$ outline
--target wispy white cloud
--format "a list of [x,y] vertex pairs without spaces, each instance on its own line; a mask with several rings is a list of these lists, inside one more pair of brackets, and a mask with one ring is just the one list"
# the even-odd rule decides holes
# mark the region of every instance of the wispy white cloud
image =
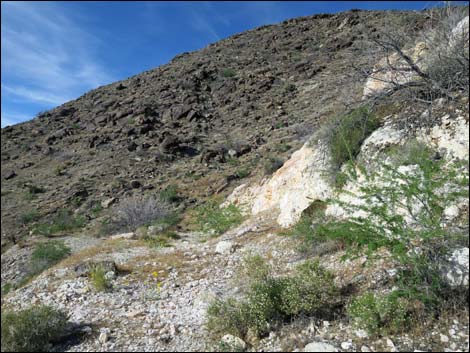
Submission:
[[[16,103],[23,101],[25,105],[39,103],[54,106],[76,97],[90,89],[113,81],[114,79],[105,66],[99,62],[97,52],[100,46],[100,41],[81,26],[67,4],[50,2],[2,2],[1,46],[2,95]],[[8,112],[2,111],[2,126],[4,117]]]

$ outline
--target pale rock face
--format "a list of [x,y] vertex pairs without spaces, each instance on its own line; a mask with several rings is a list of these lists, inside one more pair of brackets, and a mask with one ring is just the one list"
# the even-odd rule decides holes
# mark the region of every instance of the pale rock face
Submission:
[[329,158],[324,147],[317,145],[311,148],[307,143],[300,150],[296,151],[288,161],[273,175],[271,179],[261,186],[258,195],[254,198],[251,211],[254,215],[267,210],[274,209],[279,210],[279,215],[277,221],[281,226],[286,227],[292,225],[299,219],[302,212],[310,205],[313,200],[324,200],[330,196],[331,188],[323,173],[327,170],[329,163]]
[[417,139],[438,149],[442,149],[446,151],[446,158],[451,159],[456,158],[463,159],[467,159],[469,155],[469,122],[462,116],[460,116],[455,119],[451,119],[449,115],[447,115],[441,118],[441,125],[435,125],[430,132],[424,131],[418,132]]

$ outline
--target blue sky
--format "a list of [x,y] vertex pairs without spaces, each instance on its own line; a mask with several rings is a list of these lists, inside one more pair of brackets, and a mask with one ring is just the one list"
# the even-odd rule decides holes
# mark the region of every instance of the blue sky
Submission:
[[369,2],[251,2],[141,2],[137,1],[121,2],[15,2],[1,1],[1,127],[32,119],[38,112],[46,110],[78,97],[89,90],[139,73],[166,63],[179,53],[196,50],[234,34],[266,24],[277,23],[289,18],[327,12],[333,13],[353,8],[368,9],[413,9],[418,10],[435,5],[437,1]]

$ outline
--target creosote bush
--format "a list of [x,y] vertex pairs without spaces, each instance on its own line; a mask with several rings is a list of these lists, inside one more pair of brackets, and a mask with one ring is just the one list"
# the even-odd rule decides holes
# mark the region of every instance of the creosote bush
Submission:
[[16,312],[2,310],[1,317],[1,348],[2,352],[42,352],[48,350],[48,346],[51,341],[59,338],[63,334],[68,319],[66,313],[48,306],[34,306],[30,308]]
[[242,269],[242,276],[246,279],[248,288],[244,299],[238,300],[231,298],[224,300],[215,300],[208,309],[208,316],[207,327],[214,335],[220,335],[228,333],[241,337],[245,337],[249,330],[259,336],[267,334],[274,326],[299,315],[308,315],[315,314],[319,316],[331,313],[333,307],[338,304],[339,293],[333,282],[333,275],[321,267],[318,262],[308,261],[296,267],[295,275],[280,277],[274,277],[271,268],[258,256],[251,258],[245,259],[245,264]]

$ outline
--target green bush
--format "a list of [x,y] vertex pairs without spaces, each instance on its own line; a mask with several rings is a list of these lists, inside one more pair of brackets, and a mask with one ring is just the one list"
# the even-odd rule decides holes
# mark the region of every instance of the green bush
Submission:
[[232,204],[222,208],[220,207],[218,202],[214,200],[210,200],[196,209],[196,216],[199,229],[204,232],[211,233],[214,237],[222,234],[231,228],[239,224],[243,221],[243,217],[239,208]]
[[161,200],[164,202],[173,203],[180,202],[181,198],[178,193],[176,185],[171,185],[161,191],[159,195]]
[[62,241],[54,240],[46,242],[37,244],[31,255],[30,264],[30,275],[36,275],[57,263],[64,258],[70,255],[71,251],[69,247]]
[[281,308],[283,313],[288,316],[298,315],[302,313],[307,314],[319,313],[322,310],[328,310],[328,307],[334,298],[338,296],[339,292],[333,284],[334,276],[319,265],[319,261],[307,261],[297,267],[295,276],[283,281],[282,299]]
[[95,265],[90,268],[90,270],[89,275],[92,283],[96,290],[100,291],[104,291],[109,289],[111,286],[109,281],[106,276],[106,272],[103,266],[101,265]]
[[34,233],[42,235],[48,236],[63,232],[72,231],[82,228],[85,224],[85,219],[81,216],[75,216],[72,211],[66,209],[62,209],[48,222],[37,225],[33,230]]
[[321,267],[318,262],[308,261],[297,267],[294,276],[274,277],[270,268],[260,256],[246,258],[240,275],[240,279],[246,278],[248,289],[244,300],[237,300],[230,298],[213,302],[208,309],[208,318],[207,327],[212,333],[220,335],[228,333],[241,337],[245,336],[249,330],[261,336],[269,332],[273,326],[281,323],[295,316],[316,314],[320,316],[324,313],[331,311],[332,306],[338,301],[339,293],[333,282],[333,276]]
[[386,335],[398,333],[405,331],[409,328],[410,320],[407,303],[405,299],[393,294],[383,295],[375,295],[371,293],[367,293],[353,300],[347,309],[348,314],[352,320],[354,325],[369,332],[371,334],[378,335]]
[[23,214],[20,219],[22,224],[25,225],[32,222],[39,220],[41,216],[39,212],[36,210],[34,209],[30,211]]
[[[396,299],[383,301],[369,297],[362,299],[377,302],[375,310],[386,312],[386,305],[395,306],[405,301],[421,303],[429,314],[435,315],[451,300],[465,302],[465,292],[459,300],[441,278],[438,260],[446,256],[458,237],[453,236],[453,229],[446,225],[444,213],[445,207],[468,199],[468,165],[461,161],[447,162],[440,158],[423,158],[434,154],[420,146],[412,145],[396,151],[398,160],[392,159],[392,164],[381,162],[373,171],[355,165],[347,174],[350,182],[358,182],[358,193],[343,191],[339,198],[329,202],[339,205],[351,215],[347,220],[328,220],[316,226],[314,235],[320,238],[339,240],[348,247],[346,257],[366,255],[369,262],[381,257],[377,249],[382,248],[387,249],[393,259],[401,267],[397,275],[395,295]],[[396,325],[390,318],[371,319],[371,323],[377,322],[377,330],[381,329],[394,331]],[[394,163],[404,163],[411,166],[402,170]],[[342,201],[341,195],[347,196],[342,200],[361,199],[361,204],[349,201]],[[357,169],[361,170],[362,177],[359,183]],[[401,321],[399,308],[393,308]],[[353,309],[355,316],[359,315],[359,311]],[[374,330],[374,324],[370,324],[370,330]]]
[[371,114],[365,106],[352,111],[348,114],[340,118],[335,124],[329,140],[329,146],[333,163],[339,168],[343,164],[349,160],[353,160],[359,152],[362,143],[374,130],[378,128],[379,123],[372,113]]
[[48,306],[33,306],[31,308],[17,312],[7,311],[1,313],[1,348],[2,352],[40,352],[47,351],[50,342],[59,338],[64,332],[67,321],[67,315],[63,312]]
[[226,78],[228,78],[235,77],[236,75],[236,71],[234,69],[230,68],[227,68],[222,71],[222,76]]

